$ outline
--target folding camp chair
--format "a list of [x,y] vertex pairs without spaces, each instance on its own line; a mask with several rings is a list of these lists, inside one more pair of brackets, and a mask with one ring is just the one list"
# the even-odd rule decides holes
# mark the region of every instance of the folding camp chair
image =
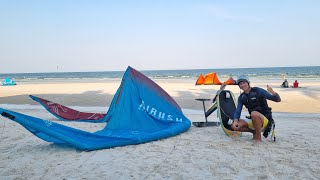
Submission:
[[208,110],[206,110],[205,103],[205,101],[209,101],[212,99],[199,98],[194,100],[201,101],[203,105],[204,114],[205,118],[205,122],[193,122],[193,125],[197,127],[214,126],[219,126],[219,122],[208,122],[208,116],[210,116],[217,108],[217,103],[215,97],[213,101],[213,102],[210,106]]

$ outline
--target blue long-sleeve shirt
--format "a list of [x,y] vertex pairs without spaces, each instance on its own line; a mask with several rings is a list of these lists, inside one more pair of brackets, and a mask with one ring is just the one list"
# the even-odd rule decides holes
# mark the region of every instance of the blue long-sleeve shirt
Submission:
[[[281,101],[280,96],[278,94],[274,95],[271,94],[265,90],[261,88],[257,87],[255,87],[257,93],[264,97],[265,98],[272,101],[279,102]],[[241,98],[244,95],[244,91],[238,98],[238,104],[236,110],[234,114],[234,119],[238,119],[240,118],[243,106],[243,101],[242,103]],[[249,93],[250,95],[250,93],[252,89],[252,87]]]

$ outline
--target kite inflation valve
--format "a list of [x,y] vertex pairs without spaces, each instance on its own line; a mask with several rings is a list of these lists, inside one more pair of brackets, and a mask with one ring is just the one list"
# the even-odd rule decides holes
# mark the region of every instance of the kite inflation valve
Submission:
[[232,125],[233,121],[234,120],[229,119],[228,121],[228,125]]

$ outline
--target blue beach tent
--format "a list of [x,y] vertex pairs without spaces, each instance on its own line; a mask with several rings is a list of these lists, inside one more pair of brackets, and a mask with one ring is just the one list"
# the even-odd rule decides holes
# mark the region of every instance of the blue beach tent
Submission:
[[3,86],[9,86],[16,85],[16,84],[12,79],[8,78],[6,78],[2,83]]
[[107,123],[104,129],[93,133],[73,128],[46,120],[3,109],[0,108],[0,114],[20,124],[33,134],[42,139],[49,142],[67,144],[82,150],[94,150],[147,142],[173,136],[188,130],[191,124],[189,120],[185,117],[180,108],[173,98],[154,82],[141,73],[130,67],[128,67],[124,75],[120,86],[116,92],[111,103],[109,110],[104,118]]

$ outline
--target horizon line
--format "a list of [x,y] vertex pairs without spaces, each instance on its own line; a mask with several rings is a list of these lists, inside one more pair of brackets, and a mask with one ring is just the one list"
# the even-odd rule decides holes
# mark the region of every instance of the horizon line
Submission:
[[[222,70],[233,69],[257,69],[280,68],[291,68],[310,67],[320,67],[320,65],[316,65],[312,66],[313,65],[309,66],[276,66],[270,67],[272,66],[262,67],[247,67],[229,68],[204,68],[186,69],[156,69],[138,70],[142,72],[145,71],[174,71],[193,70],[209,70],[218,69]],[[28,72],[10,73],[0,73],[1,75],[6,74],[31,74],[50,73],[80,73],[99,72],[125,72],[125,70],[109,70],[105,71],[58,71],[40,72]],[[131,66],[129,66],[135,69],[137,69]]]

